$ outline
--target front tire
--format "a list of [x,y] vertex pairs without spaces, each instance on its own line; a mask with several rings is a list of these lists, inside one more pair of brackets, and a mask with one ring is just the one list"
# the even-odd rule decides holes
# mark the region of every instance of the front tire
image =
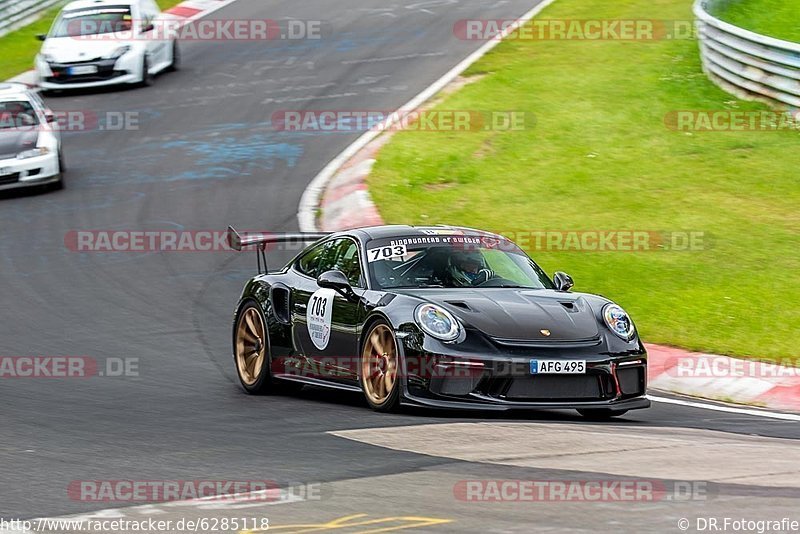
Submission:
[[624,415],[628,410],[599,409],[598,409],[578,409],[579,414],[589,420],[596,421],[606,421],[616,417]]
[[361,354],[359,379],[365,398],[372,409],[382,412],[393,412],[399,408],[401,383],[398,377],[398,370],[400,366],[400,360],[397,342],[393,330],[387,322],[381,319],[372,324],[367,334],[364,338]]
[[141,87],[147,87],[152,85],[153,77],[149,71],[149,62],[146,54],[143,59],[142,68],[142,78],[140,84]]
[[60,175],[59,179],[53,186],[53,190],[62,190],[64,187],[64,176],[66,169],[64,162],[63,153],[59,150],[58,158],[59,174]]
[[172,55],[171,62],[167,70],[171,72],[179,71],[180,65],[180,55],[179,46],[177,40],[173,41],[172,48]]

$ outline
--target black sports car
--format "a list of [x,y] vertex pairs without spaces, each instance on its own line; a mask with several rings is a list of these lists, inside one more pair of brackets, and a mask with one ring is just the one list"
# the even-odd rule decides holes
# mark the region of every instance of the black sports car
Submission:
[[[537,408],[576,409],[587,417],[606,418],[651,405],[646,396],[646,351],[628,314],[616,304],[600,296],[569,291],[574,282],[567,274],[557,271],[552,279],[515,244],[501,236],[465,227],[419,227],[397,225],[364,228],[329,234],[239,234],[229,227],[230,246],[238,250],[252,246],[258,251],[259,274],[247,282],[236,310],[233,331],[233,354],[242,386],[249,394],[296,389],[308,384],[362,392],[371,407],[385,412],[403,405],[489,409]],[[315,241],[280,270],[267,272],[265,249],[276,243]]]

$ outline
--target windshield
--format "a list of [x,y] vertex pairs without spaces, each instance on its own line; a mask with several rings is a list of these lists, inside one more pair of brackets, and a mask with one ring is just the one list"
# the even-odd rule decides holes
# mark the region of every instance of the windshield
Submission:
[[510,241],[493,237],[482,237],[458,235],[437,235],[429,237],[413,236],[373,240],[367,244],[367,258],[373,286],[380,289],[401,288],[453,287],[513,287],[541,289],[554,287],[547,275],[520,249]]
[[38,124],[38,120],[34,109],[30,102],[22,100],[16,101],[0,101],[0,129],[13,129],[22,128]]
[[130,6],[108,6],[108,7],[74,10],[62,12],[54,24],[50,37],[76,37],[130,31],[132,27],[132,18]]

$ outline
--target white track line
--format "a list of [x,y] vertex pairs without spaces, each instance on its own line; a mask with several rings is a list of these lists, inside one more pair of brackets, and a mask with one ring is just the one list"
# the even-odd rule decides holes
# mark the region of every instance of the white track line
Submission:
[[744,408],[713,404],[663,397],[648,395],[648,398],[652,401],[667,404],[671,404],[722,412],[729,413],[775,419],[794,421],[800,421],[800,415],[787,413],[773,412],[763,410]]
[[327,184],[341,166],[389,126],[398,115],[405,112],[413,111],[441,90],[476,61],[501,42],[501,40],[555,1],[556,0],[544,0],[523,15],[497,37],[487,42],[416,96],[385,120],[366,132],[328,164],[323,169],[306,188],[301,198],[297,216],[300,230],[304,232],[317,232],[316,213],[323,193]]

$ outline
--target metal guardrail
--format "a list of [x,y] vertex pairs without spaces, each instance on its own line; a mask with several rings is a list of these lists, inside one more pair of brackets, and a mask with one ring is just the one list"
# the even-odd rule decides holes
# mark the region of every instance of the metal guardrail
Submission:
[[745,99],[764,101],[782,107],[800,108],[800,44],[761,35],[720,20],[711,14],[720,4],[720,0],[695,0],[694,13],[697,20],[701,57],[704,70],[711,79],[725,90]]
[[46,10],[53,6],[64,3],[64,0],[0,0],[0,36],[4,35],[33,21]]

